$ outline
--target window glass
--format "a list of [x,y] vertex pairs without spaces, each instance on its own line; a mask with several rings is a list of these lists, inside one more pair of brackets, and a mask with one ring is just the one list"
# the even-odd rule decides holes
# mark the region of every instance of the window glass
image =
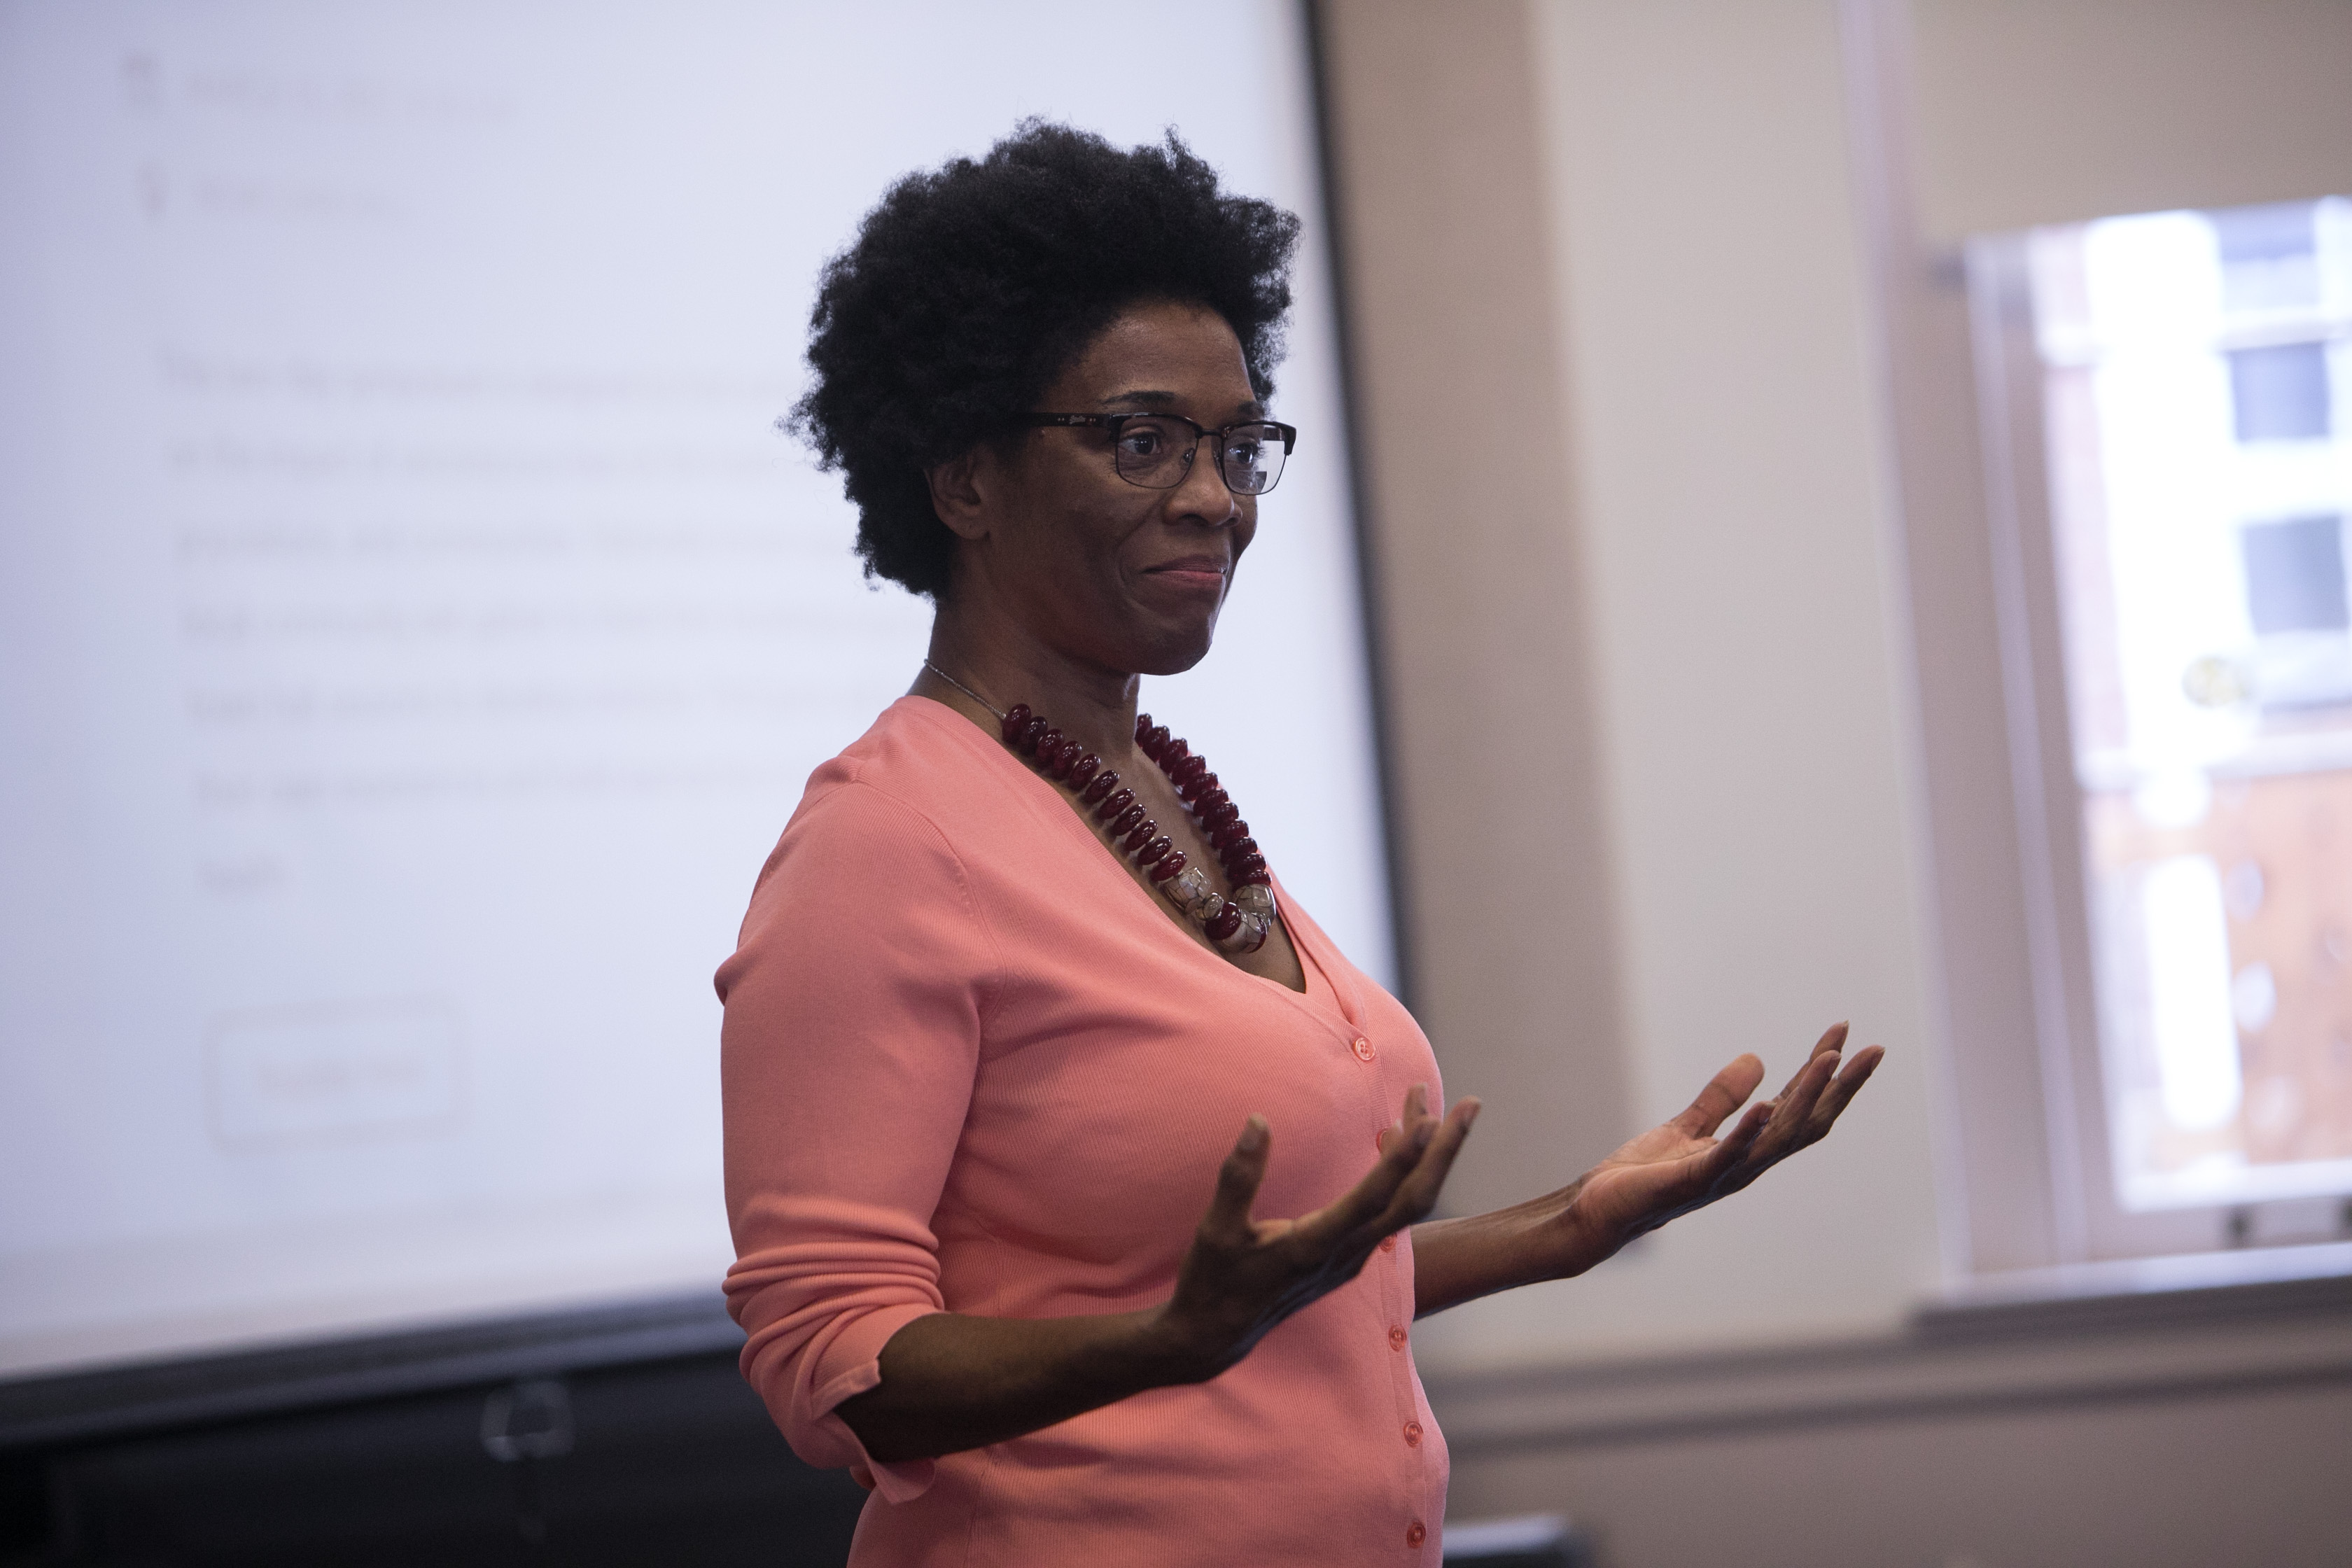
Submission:
[[2352,594],[2346,529],[2352,504],[2352,423],[2340,411],[2352,386],[2352,202],[2332,199],[2222,212],[2148,214],[2036,233],[2031,253],[2075,776],[2080,784],[2105,1105],[2116,1202],[2133,1212],[2352,1191]]

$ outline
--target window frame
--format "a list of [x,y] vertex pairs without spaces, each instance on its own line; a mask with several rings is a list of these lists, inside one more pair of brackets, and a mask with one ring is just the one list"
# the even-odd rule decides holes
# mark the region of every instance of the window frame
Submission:
[[[2024,230],[1944,247],[1927,239],[1918,200],[1918,129],[1908,12],[1886,0],[1844,0],[1840,8],[1863,276],[1882,401],[1882,455],[1888,474],[1888,570],[1918,808],[1913,826],[1927,959],[1934,1142],[1946,1297],[1956,1301],[2010,1288],[2101,1294],[2170,1289],[2163,1280],[2193,1265],[2205,1283],[2291,1268],[2338,1275],[2352,1257],[2352,1201],[2337,1206],[2336,1237],[2273,1246],[2268,1219],[2312,1199],[2126,1214],[2109,1175],[2082,837],[2060,632],[2038,350],[2034,338]],[[2105,213],[2049,214],[2046,222],[2092,221]]]
[[2229,1200],[2158,1210],[2129,1211],[2117,1199],[2096,985],[2084,817],[2085,793],[2076,776],[2071,693],[2064,659],[2062,592],[2047,436],[2046,368],[2038,341],[2031,277],[2031,231],[1973,238],[1963,255],[1985,478],[1987,537],[1994,560],[1995,612],[2008,712],[2021,869],[2030,925],[2029,958],[2053,1182],[2052,1202],[2069,1250],[2081,1261],[2167,1255],[2319,1238],[2313,1212],[2336,1205],[2336,1236],[2352,1221],[2352,1186],[2330,1194]]

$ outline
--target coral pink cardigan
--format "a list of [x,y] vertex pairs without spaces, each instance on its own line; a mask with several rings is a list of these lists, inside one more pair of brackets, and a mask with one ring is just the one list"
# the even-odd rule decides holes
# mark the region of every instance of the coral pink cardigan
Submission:
[[847,1468],[873,1490],[857,1531],[854,1565],[1438,1564],[1448,1458],[1412,1363],[1412,1266],[1409,1238],[1376,1253],[1358,1279],[1274,1329],[1242,1363],[1207,1384],[1150,1391],[1011,1441],[931,1460],[884,1465],[869,1458],[835,1407],[881,1381],[877,1356],[896,1330],[928,1312],[1024,1317],[1121,1312],[1165,1300],[1224,1157],[1251,1111],[1265,1113],[1274,1134],[1259,1216],[1294,1216],[1332,1201],[1364,1175],[1412,1082],[1443,1095],[1429,1044],[1402,1006],[1349,963],[1286,893],[1281,907],[1310,983],[1307,995],[1241,971],[1187,938],[1048,783],[952,709],[906,697],[839,757],[819,768],[758,881],[737,952],[720,969],[728,1204],[739,1258],[725,1281],[731,1310],[749,1334],[740,1364],[797,1453],[815,1466]]

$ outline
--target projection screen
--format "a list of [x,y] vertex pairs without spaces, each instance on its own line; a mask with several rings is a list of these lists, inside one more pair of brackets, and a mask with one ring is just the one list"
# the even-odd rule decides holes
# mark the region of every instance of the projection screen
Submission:
[[713,1289],[730,1255],[720,1197],[714,971],[810,768],[854,739],[917,672],[928,606],[860,580],[839,485],[774,425],[796,397],[816,270],[896,174],[984,147],[1033,113],[1139,142],[1175,127],[1239,189],[1285,203],[1308,224],[1276,413],[1303,431],[1206,664],[1146,689],[1146,703],[1211,752],[1298,898],[1367,970],[1388,977],[1393,958],[1307,42],[1295,7],[1213,1],[1141,12],[1043,5],[15,3],[0,6],[0,1369],[7,1378]]

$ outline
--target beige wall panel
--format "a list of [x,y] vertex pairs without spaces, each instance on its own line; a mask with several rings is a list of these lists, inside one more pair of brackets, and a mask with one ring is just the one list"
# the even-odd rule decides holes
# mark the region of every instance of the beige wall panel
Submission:
[[1906,574],[1909,667],[1921,777],[1922,834],[1939,971],[1935,1004],[1944,1031],[1937,1046],[1946,1137],[1938,1169],[1948,1252],[1958,1272],[2042,1267],[2061,1262],[2069,1231],[2058,1225],[2028,933],[2032,923],[2011,774],[2011,721],[1997,632],[1996,581],[1965,271],[1953,257],[1934,255],[1917,240],[1912,41],[1904,0],[1855,0],[1845,7],[1853,137],[1899,484],[1899,553]]
[[[1972,441],[1892,471],[1890,425],[1948,424],[1969,410],[1964,316],[1949,279],[1890,243],[1882,203],[1914,166],[1903,140],[1856,146],[1837,0],[1537,0],[1529,6],[1348,0],[1325,8],[1388,650],[1423,1007],[1455,1088],[1496,1099],[1458,1197],[1486,1204],[1589,1157],[1597,1086],[1620,1061],[1628,1121],[1668,1114],[1733,1051],[1757,1047],[1781,1077],[1820,1026],[1844,1013],[1895,1055],[1838,1137],[1729,1204],[1684,1221],[1584,1279],[1506,1294],[1419,1325],[1416,1349],[1457,1447],[1451,1518],[1561,1510],[1593,1529],[1610,1568],[1738,1559],[1777,1565],[2333,1563],[2352,1524],[2331,1483],[2349,1405],[2341,1371],[2261,1373],[2275,1327],[2217,1325],[2206,1351],[2254,1370],[2105,1397],[2076,1376],[2109,1343],[2032,1338],[1989,1354],[2047,1371],[1831,1416],[1823,1401],[1873,1352],[1907,1366],[1904,1319],[1939,1274],[1927,1065],[1938,909],[2014,879],[1997,831],[1974,879],[1933,888],[1926,800],[2001,727],[1994,670],[1952,652],[1988,599]],[[2019,1028],[2012,931],[1954,970],[1953,1029],[1971,1038]],[[1701,1383],[1786,1357],[1801,1367],[1777,1405],[1731,1397],[1673,1433],[1651,1418]],[[1399,459],[1393,443],[1438,405],[1474,416],[1454,476]],[[2275,172],[2271,184],[2181,192],[2139,205],[2294,195],[2303,175]],[[1518,1432],[1485,1406],[1540,1404],[1556,1383],[1560,1420]],[[2013,1257],[1976,1238],[1979,1262],[2044,1261],[2047,1237],[2010,1237]],[[2152,192],[2179,160],[2153,135],[2136,175]],[[1490,879],[1477,897],[1432,886],[1475,863]],[[2032,222],[2028,169],[1994,223]],[[1907,554],[1897,518],[1906,497],[1923,510]],[[2010,1150],[2030,1164],[2039,1133],[2024,1127]],[[1744,1360],[1738,1345],[1811,1344]],[[1600,1388],[1624,1421],[1594,1424]]]
[[1515,0],[1439,6],[1411,0],[1339,0],[1321,8],[1341,220],[1396,796],[1402,822],[1404,910],[1416,1010],[1436,1046],[1451,1095],[1481,1094],[1487,1108],[1447,1193],[1450,1210],[1493,1208],[1566,1182],[1631,1130],[1617,1016],[1611,903],[1589,687],[1585,592],[1575,550],[1528,16]]
[[1479,1457],[1456,1468],[1450,1520],[1532,1511],[1564,1512],[1593,1533],[1607,1568],[1680,1568],[1727,1561],[1755,1568],[2215,1568],[2221,1564],[2337,1568],[2352,1538],[2352,1489],[2341,1485],[2345,1434],[2352,1429],[2352,1384],[2336,1381],[2260,1391],[1808,1426],[1774,1424],[1673,1441],[1638,1442]]
[[1443,1367],[1786,1339],[1891,1327],[1937,1279],[1920,893],[1896,562],[1846,119],[1838,15],[1831,0],[1576,0],[1546,5],[1538,50],[1547,92],[1558,288],[1573,402],[1569,427],[1589,595],[1626,1025],[1644,1118],[1671,1114],[1738,1051],[1759,1051],[1777,1088],[1823,1027],[1843,1016],[1893,1055],[1837,1136],[1727,1203],[1682,1221],[1585,1279],[1495,1298],[1432,1322],[1422,1342]]
[[1921,215],[1928,236],[1947,244],[1969,235],[2121,213],[2233,205],[2352,191],[2352,4],[2343,0],[1914,0],[1919,74]]

